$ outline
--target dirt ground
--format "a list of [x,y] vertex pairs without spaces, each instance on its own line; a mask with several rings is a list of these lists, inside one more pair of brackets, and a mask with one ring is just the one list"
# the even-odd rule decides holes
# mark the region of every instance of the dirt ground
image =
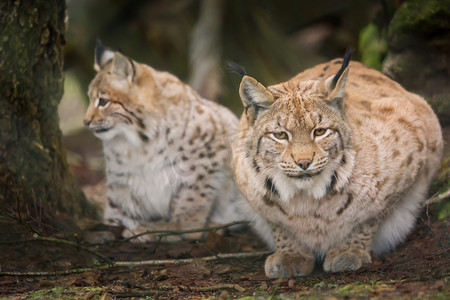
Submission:
[[[121,240],[113,229],[98,225],[86,232],[75,235],[68,235],[54,227],[39,224],[39,228],[33,227],[14,216],[0,218],[0,298],[21,299],[193,299],[209,298],[214,299],[296,299],[305,297],[323,299],[360,299],[375,298],[386,299],[399,298],[450,299],[450,218],[438,220],[439,206],[435,204],[425,208],[415,229],[406,242],[391,253],[380,256],[372,256],[373,263],[364,266],[359,271],[336,274],[325,274],[318,265],[311,276],[292,279],[267,279],[264,274],[264,262],[267,252],[262,243],[247,229],[220,235],[214,231],[209,232],[205,240],[197,242],[157,243],[137,244]],[[87,155],[98,154],[98,144],[94,141],[81,144],[75,141],[80,137],[66,140],[66,146],[76,154],[78,163],[70,165],[80,184],[89,184],[97,182],[102,178],[102,172],[87,168]],[[87,245],[83,238],[90,232],[112,229],[117,239],[103,244]],[[249,257],[239,258],[223,258],[220,253],[245,253]],[[144,262],[148,264],[136,266],[117,266],[118,262]],[[447,154],[450,131],[447,127],[444,135],[447,141]],[[87,150],[85,145],[96,145]],[[37,237],[35,230],[41,231]],[[206,262],[203,257],[211,257]],[[63,241],[71,241],[70,245]]]

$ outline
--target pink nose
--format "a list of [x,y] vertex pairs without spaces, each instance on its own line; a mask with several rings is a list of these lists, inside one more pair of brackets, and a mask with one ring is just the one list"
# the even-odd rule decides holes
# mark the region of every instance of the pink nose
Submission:
[[304,170],[308,169],[312,162],[312,160],[307,158],[305,159],[298,159],[296,162],[297,165]]

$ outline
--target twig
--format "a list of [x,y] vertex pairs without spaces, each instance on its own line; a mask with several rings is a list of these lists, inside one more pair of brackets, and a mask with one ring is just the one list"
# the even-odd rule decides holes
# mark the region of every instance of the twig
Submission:
[[103,269],[107,269],[115,266],[113,266],[107,264],[96,266],[84,268],[79,268],[64,270],[56,271],[52,271],[44,272],[46,271],[38,272],[14,272],[4,271],[0,272],[0,276],[57,276],[73,274],[80,273],[97,270]]
[[155,285],[151,287],[147,287],[127,282],[127,286],[132,288],[136,288],[141,290],[148,291],[152,290],[155,291],[162,291],[173,290],[176,288],[186,291],[196,291],[200,292],[205,291],[213,291],[225,289],[234,289],[237,291],[242,292],[246,289],[236,284],[229,284],[225,283],[221,284],[202,287],[189,286],[189,287],[182,285],[177,285],[173,286],[167,285]]
[[105,269],[119,267],[133,267],[145,265],[154,265],[152,266],[171,264],[188,264],[193,262],[197,260],[208,261],[212,261],[220,259],[238,259],[254,257],[260,256],[264,256],[272,252],[266,251],[257,251],[255,252],[232,253],[224,254],[218,254],[214,256],[210,256],[198,258],[182,259],[149,260],[145,261],[138,261],[134,262],[130,261],[121,261],[109,264],[97,266],[86,268],[81,268],[58,271],[46,272],[0,272],[0,276],[46,276],[65,275],[84,272],[101,269]]
[[121,293],[114,293],[114,297],[117,298],[142,298],[154,296],[156,292],[152,292],[143,292],[135,293],[131,292]]
[[[200,247],[206,251],[211,255],[216,257],[219,260],[225,263],[226,263],[226,260],[220,257],[219,257],[217,253],[215,253],[202,244],[198,241],[196,241],[196,244]],[[233,263],[232,265],[234,266]]]
[[190,233],[204,232],[215,231],[236,225],[239,225],[248,224],[248,222],[242,221],[236,221],[238,222],[234,222],[226,224],[213,227],[187,230],[162,230],[148,231],[138,234],[135,235],[123,240],[123,242],[126,242],[141,236],[149,234],[156,234],[160,237],[162,237],[174,235],[181,235],[185,234]]
[[20,215],[18,217],[14,217],[16,216],[5,213],[1,213],[0,215],[5,216],[3,217],[8,218],[13,221],[25,227],[30,231],[37,234],[41,233],[36,229],[34,227],[27,223],[22,219]]
[[128,261],[116,262],[114,266],[122,266],[133,267],[143,265],[154,265],[177,264],[188,264],[193,262],[197,260],[208,261],[220,260],[225,259],[239,259],[259,256],[263,256],[272,253],[268,251],[257,251],[255,252],[234,253],[222,254],[217,254],[217,255],[198,258],[176,259],[153,260],[139,261],[134,262]]
[[92,250],[85,246],[81,245],[81,244],[66,240],[54,238],[46,237],[42,237],[35,234],[34,238],[41,241],[45,241],[55,243],[59,243],[71,246],[76,247],[93,255],[96,256],[101,259],[110,264],[114,264],[112,260],[97,252]]
[[448,189],[448,190],[444,192],[432,197],[425,201],[424,205],[427,206],[441,201],[449,197],[450,197],[450,189]]
[[78,248],[91,254],[97,257],[110,264],[114,264],[112,260],[97,252],[92,250],[85,246],[81,245],[81,244],[66,240],[55,238],[47,237],[43,237],[35,233],[31,239],[20,240],[16,241],[0,241],[0,244],[8,244],[23,243],[41,241],[45,242],[49,242],[57,244],[63,244]]
[[210,291],[214,291],[226,289],[233,289],[239,292],[244,292],[245,290],[246,289],[242,287],[237,284],[218,284],[220,285],[216,285],[204,287],[189,287],[190,290],[195,291],[201,292]]

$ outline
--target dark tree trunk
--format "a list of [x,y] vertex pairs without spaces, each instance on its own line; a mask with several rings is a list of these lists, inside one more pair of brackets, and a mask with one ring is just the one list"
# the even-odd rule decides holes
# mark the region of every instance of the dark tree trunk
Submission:
[[75,220],[80,217],[93,214],[83,194],[68,171],[65,152],[62,146],[62,138],[58,122],[57,108],[63,93],[63,51],[66,16],[66,5],[64,0],[44,0],[24,1],[0,0],[0,198],[1,212],[9,214],[13,213],[22,218],[28,217],[38,220],[62,217],[66,220]]

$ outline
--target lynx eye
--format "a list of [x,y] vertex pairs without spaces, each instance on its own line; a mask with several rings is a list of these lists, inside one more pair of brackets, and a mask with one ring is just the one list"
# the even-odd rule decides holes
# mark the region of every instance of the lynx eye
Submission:
[[288,139],[288,134],[285,132],[275,132],[274,134],[273,132],[273,136],[277,139],[281,140],[286,139]]
[[324,135],[327,131],[327,129],[323,128],[318,128],[314,130],[314,136],[320,136]]
[[96,106],[99,107],[103,107],[107,106],[110,102],[110,100],[106,98],[98,98],[96,102]]

